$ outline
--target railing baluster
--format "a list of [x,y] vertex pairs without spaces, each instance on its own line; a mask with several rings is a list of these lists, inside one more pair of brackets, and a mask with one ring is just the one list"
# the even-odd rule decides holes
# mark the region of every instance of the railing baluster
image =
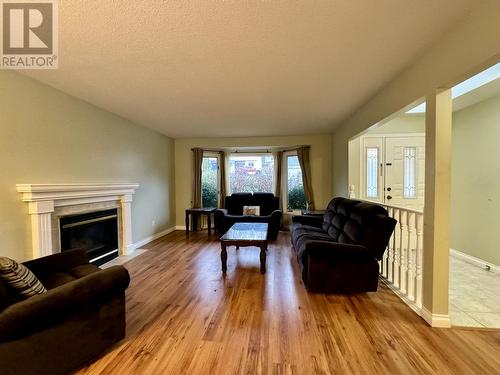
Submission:
[[407,261],[408,259],[406,235],[407,225],[407,220],[408,212],[404,210],[400,210],[399,215],[400,221],[399,219],[400,229],[400,276],[399,281],[400,289],[403,294],[406,294],[407,288]]
[[[391,250],[391,240],[389,240],[388,248],[387,251],[384,252],[382,260],[381,275],[385,278],[387,279],[388,277],[388,254]],[[384,207],[387,209],[389,216],[391,216],[392,209],[387,207]]]
[[[391,239],[392,245],[390,248],[388,260],[388,279],[391,283],[394,282],[394,265],[396,246],[396,231],[393,231],[393,234]],[[392,208],[392,215],[391,217],[395,218],[395,210],[396,209]]]
[[395,229],[396,234],[395,239],[396,239],[395,244],[393,272],[393,283],[395,287],[399,288],[400,284],[400,269],[401,251],[401,247],[402,227],[400,222],[401,218],[401,209],[397,208],[399,209],[395,209],[395,219],[399,221]]
[[422,273],[423,251],[423,214],[418,214],[416,222],[416,287],[415,300],[418,307],[421,308],[422,306],[422,290],[423,286]]
[[417,214],[408,212],[407,228],[408,232],[408,280],[407,295],[409,300],[414,301],[415,299],[415,291],[416,261],[415,263],[416,250],[414,232],[416,223],[416,218]]

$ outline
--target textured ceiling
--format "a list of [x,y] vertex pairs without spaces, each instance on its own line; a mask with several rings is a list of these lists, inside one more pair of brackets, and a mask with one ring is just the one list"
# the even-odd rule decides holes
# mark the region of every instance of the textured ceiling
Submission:
[[473,0],[395,0],[237,1],[178,1],[60,0],[59,70],[21,72],[52,86],[145,126],[153,128],[173,137],[259,136],[329,132],[415,59],[478,2]]

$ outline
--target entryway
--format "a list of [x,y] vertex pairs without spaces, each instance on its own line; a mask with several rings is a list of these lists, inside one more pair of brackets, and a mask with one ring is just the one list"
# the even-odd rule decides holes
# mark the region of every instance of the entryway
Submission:
[[422,210],[424,205],[425,171],[425,135],[420,133],[402,135],[390,134],[365,135],[360,137],[360,198],[390,205]]

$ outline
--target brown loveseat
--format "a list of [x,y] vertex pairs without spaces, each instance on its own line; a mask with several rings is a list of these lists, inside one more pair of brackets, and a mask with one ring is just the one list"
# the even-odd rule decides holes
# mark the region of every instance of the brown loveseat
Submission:
[[130,278],[127,270],[119,265],[103,270],[89,263],[85,251],[73,250],[45,257],[24,263],[40,280],[49,292],[21,300],[14,295],[7,285],[0,281],[0,371],[1,375],[65,374],[91,360],[125,336],[125,290],[129,284]]
[[303,281],[308,290],[312,292],[335,293],[355,293],[373,291],[377,291],[379,268],[379,264],[394,229],[396,221],[390,217],[384,208],[376,204],[338,197],[331,200],[323,217],[303,216],[294,216],[291,231],[291,240],[296,253]]

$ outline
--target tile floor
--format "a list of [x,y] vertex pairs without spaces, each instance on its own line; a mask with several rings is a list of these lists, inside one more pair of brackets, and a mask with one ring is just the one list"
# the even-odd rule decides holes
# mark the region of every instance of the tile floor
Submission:
[[500,328],[500,274],[485,270],[477,266],[464,261],[453,256],[450,256],[450,261],[449,312],[452,325],[456,326],[475,327]]

